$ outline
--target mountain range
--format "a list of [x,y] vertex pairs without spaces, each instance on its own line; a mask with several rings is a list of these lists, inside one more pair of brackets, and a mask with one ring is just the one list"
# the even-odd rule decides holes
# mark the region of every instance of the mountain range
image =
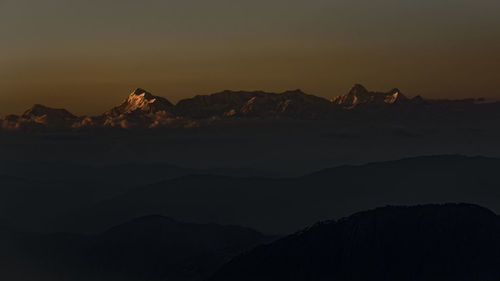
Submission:
[[35,105],[21,115],[9,115],[0,119],[1,128],[8,131],[23,130],[79,130],[105,128],[140,129],[149,128],[184,128],[205,126],[221,120],[257,119],[262,120],[270,119],[329,120],[355,116],[371,118],[375,115],[379,117],[429,118],[446,116],[451,119],[457,114],[470,113],[474,116],[500,118],[500,103],[483,103],[481,99],[447,100],[439,100],[425,99],[419,96],[409,98],[396,88],[386,92],[372,92],[357,83],[347,94],[336,97],[330,100],[305,93],[300,90],[286,91],[282,93],[269,93],[261,91],[224,91],[208,95],[201,95],[181,100],[175,105],[164,97],[156,96],[145,90],[139,88],[134,91],[119,105],[98,116],[76,116],[64,109],[55,109],[40,105]]

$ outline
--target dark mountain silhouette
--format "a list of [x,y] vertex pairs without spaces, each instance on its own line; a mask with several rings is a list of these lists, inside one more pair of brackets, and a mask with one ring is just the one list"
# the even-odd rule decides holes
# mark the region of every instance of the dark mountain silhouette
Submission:
[[0,119],[1,127],[8,130],[16,130],[48,128],[52,129],[63,128],[70,128],[77,119],[77,117],[64,109],[56,109],[47,107],[42,105],[37,104],[26,111],[20,116],[14,115],[10,115],[2,119]]
[[115,165],[88,165],[72,163],[54,162],[0,162],[0,218],[8,219],[11,224],[29,230],[45,232],[64,230],[64,224],[60,224],[60,217],[71,210],[79,209],[103,200],[115,197],[134,188],[192,174],[235,175],[253,176],[265,174],[265,172],[255,171],[248,169],[192,169],[180,167],[166,163],[152,163],[146,164],[134,163]]
[[1,119],[1,127],[5,130],[77,130],[111,128],[130,129],[175,128],[189,128],[209,125],[219,120],[233,120],[247,119],[270,120],[278,119],[293,120],[349,120],[353,118],[385,119],[406,118],[411,120],[453,118],[459,118],[466,112],[466,118],[489,118],[500,119],[500,103],[484,103],[473,99],[457,100],[436,100],[424,99],[419,96],[411,99],[402,94],[400,90],[394,89],[387,92],[370,92],[360,84],[356,84],[347,94],[336,97],[331,100],[304,93],[300,90],[286,91],[278,94],[259,91],[225,91],[208,95],[198,95],[192,98],[184,99],[174,105],[164,97],[156,96],[140,88],[132,92],[124,102],[99,116],[87,116],[77,117],[63,109],[53,109],[40,105],[36,105],[21,116],[10,115]]
[[192,169],[183,168],[163,163],[147,164],[130,164],[99,166],[93,166],[63,163],[37,162],[26,163],[22,162],[1,162],[0,167],[0,217],[4,217],[13,225],[30,230],[45,232],[60,229],[59,217],[70,210],[74,210],[117,195],[137,186],[153,183],[201,171]]
[[387,207],[359,213],[337,221],[329,221],[317,224],[310,228],[256,249],[233,260],[214,275],[211,281],[274,281],[283,280],[306,281],[332,280],[355,281],[415,281],[500,280],[500,218],[492,212],[476,205],[456,204],[408,207]]
[[241,91],[225,91],[209,95],[199,95],[193,98],[181,100],[176,106],[176,110],[179,115],[192,118],[229,117],[252,117],[271,118],[279,116],[312,119],[322,116],[327,110],[331,108],[331,103],[326,99],[307,94],[298,89],[293,91],[287,91],[280,94],[262,92],[262,91],[249,92]]
[[75,116],[66,110],[64,109],[55,109],[46,107],[42,105],[37,104],[23,113],[22,117],[28,119],[33,119],[38,117],[42,117],[55,120],[59,119],[64,120],[72,120],[76,119],[76,116]]
[[74,214],[67,220],[84,229],[101,229],[137,216],[152,214],[163,214],[187,221],[245,225],[267,233],[288,233],[304,227],[315,221],[344,216],[357,210],[371,208],[388,204],[405,205],[429,203],[458,202],[478,203],[497,211],[500,204],[500,179],[497,174],[500,164],[500,159],[478,157],[450,156],[421,157],[357,166],[343,166],[296,178],[242,178],[207,175],[194,175],[182,177],[134,189],[113,198],[99,202]]
[[6,253],[4,262],[10,266],[0,270],[0,277],[4,280],[148,280],[159,280],[192,281],[205,279],[233,257],[262,243],[269,242],[274,238],[246,228],[213,224],[195,224],[185,223],[161,216],[150,216],[138,218],[102,233],[93,235],[60,234],[42,235],[26,233],[12,233],[3,237],[8,245],[0,243],[3,247],[1,252]]

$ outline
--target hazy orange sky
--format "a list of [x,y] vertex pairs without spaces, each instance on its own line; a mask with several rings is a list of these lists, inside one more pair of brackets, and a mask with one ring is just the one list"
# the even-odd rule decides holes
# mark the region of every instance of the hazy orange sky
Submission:
[[355,83],[363,83],[368,89],[385,90],[397,87],[410,96],[419,94],[431,98],[499,97],[500,67],[500,1],[496,0],[307,0],[255,0],[251,1],[227,0],[143,0],[139,1],[79,0],[0,0],[0,114],[19,113],[36,102],[55,107],[64,107],[77,114],[93,114],[101,112],[123,100],[134,88],[141,87],[175,102],[182,98],[219,91],[223,89],[280,91],[299,88],[309,93],[329,97],[344,93]]

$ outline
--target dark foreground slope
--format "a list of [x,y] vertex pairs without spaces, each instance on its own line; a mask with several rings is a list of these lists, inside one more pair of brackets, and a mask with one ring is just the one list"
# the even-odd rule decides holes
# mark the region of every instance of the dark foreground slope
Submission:
[[345,281],[419,281],[500,280],[500,218],[488,210],[474,205],[458,204],[430,205],[414,207],[388,207],[355,214],[343,220],[320,223],[304,231],[287,237],[266,246],[262,246],[247,254],[236,258],[217,273],[210,281],[277,281],[281,280],[292,281],[340,280]]
[[271,241],[272,237],[265,236],[253,230],[234,226],[224,226],[213,224],[192,224],[180,222],[162,216],[151,216],[136,219],[97,235],[85,235],[63,234],[42,235],[19,233],[0,229],[0,263],[0,280],[54,280],[107,280],[157,280],[192,281],[205,279],[221,266],[233,257],[262,243]]
[[500,178],[498,174],[500,167],[500,160],[480,157],[446,156],[432,156],[415,158],[356,166],[344,166],[330,169],[299,178],[268,179],[264,178],[242,178],[201,175],[187,176],[139,188],[122,195],[98,203],[71,216],[77,227],[84,227],[84,230],[101,229],[121,221],[125,221],[133,217],[151,214],[163,214],[186,221],[243,225],[268,233],[290,233],[321,220],[342,217],[357,211],[387,205],[410,205],[430,203],[463,202],[480,204],[498,212],[500,204]]

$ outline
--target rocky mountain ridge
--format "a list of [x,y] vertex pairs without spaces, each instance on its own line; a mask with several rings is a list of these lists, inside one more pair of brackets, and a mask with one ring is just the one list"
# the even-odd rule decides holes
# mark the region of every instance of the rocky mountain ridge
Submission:
[[399,89],[395,88],[386,93],[382,92],[372,92],[368,91],[365,87],[357,83],[346,95],[338,96],[330,100],[332,103],[336,104],[348,109],[356,107],[357,105],[368,104],[380,105],[389,104],[394,104],[408,102],[411,100],[401,93]]

